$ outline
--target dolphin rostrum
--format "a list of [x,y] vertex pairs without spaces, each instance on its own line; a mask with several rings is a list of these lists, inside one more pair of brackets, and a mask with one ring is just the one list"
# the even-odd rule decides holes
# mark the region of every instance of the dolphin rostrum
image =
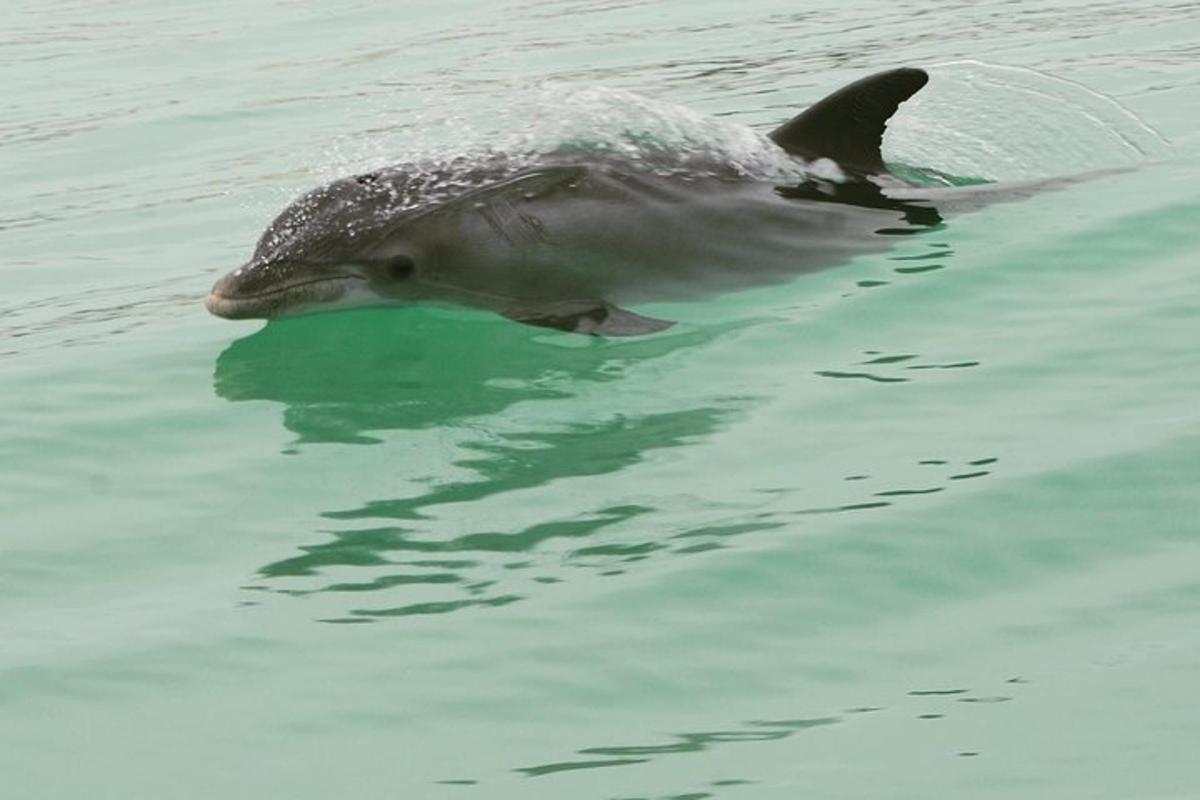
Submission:
[[264,318],[347,305],[440,302],[490,310],[526,324],[609,337],[660,331],[674,323],[629,312],[623,304],[674,299],[787,279],[798,273],[834,266],[854,256],[887,249],[894,240],[888,233],[910,233],[939,224],[941,216],[929,200],[939,189],[918,189],[886,174],[879,147],[886,123],[899,106],[928,82],[924,70],[903,67],[866,77],[833,93],[769,134],[770,140],[800,164],[837,165],[822,178],[810,171],[787,183],[751,178],[732,164],[690,162],[652,153],[635,160],[610,151],[561,150],[526,160],[498,154],[435,164],[406,164],[338,180],[307,193],[284,210],[264,232],[249,262],[217,281],[205,303],[211,313],[226,318]]

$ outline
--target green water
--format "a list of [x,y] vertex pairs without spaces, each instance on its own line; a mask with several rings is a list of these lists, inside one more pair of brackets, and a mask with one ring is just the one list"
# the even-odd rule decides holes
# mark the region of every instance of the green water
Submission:
[[[0,145],[0,796],[7,798],[456,798],[1194,798],[1200,790],[1194,689],[1200,670],[1200,370],[1197,366],[1200,230],[1200,5],[1163,2],[849,3],[835,10],[790,2],[532,2],[311,6],[289,2],[16,3],[0,21],[4,97]],[[681,323],[661,336],[602,342],[523,327],[480,313],[410,308],[315,316],[267,325],[210,318],[200,303],[214,277],[244,260],[263,225],[291,196],[339,173],[515,125],[541,126],[511,109],[540,81],[620,89],[759,129],[875,68],[948,63],[889,135],[894,158],[963,175],[1030,177],[1138,164],[1134,169],[953,219],[946,227],[787,285],[650,309]],[[591,121],[568,108],[564,131]]]

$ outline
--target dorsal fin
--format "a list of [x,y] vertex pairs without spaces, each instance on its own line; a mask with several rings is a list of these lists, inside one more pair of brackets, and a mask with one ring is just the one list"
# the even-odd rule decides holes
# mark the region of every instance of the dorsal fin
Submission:
[[869,76],[848,85],[821,100],[769,134],[770,138],[787,152],[808,159],[829,158],[851,172],[874,174],[884,170],[880,149],[882,137],[887,122],[901,104],[928,83],[928,74],[921,69],[899,68]]

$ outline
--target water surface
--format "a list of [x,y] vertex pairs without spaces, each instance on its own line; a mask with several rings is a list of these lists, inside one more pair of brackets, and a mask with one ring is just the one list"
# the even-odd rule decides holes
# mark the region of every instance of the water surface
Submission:
[[[288,3],[18,3],[0,29],[6,91],[0,134],[0,381],[0,768],[7,797],[575,797],[579,798],[1192,797],[1198,775],[1187,756],[1200,731],[1189,697],[1200,665],[1198,331],[1200,8],[1188,3],[847,3],[835,10],[785,3],[555,2],[380,7],[363,3],[331,9]],[[331,177],[419,155],[561,140],[617,141],[639,127],[690,146],[703,141],[741,154],[743,125],[764,131],[844,82],[899,64],[932,66],[934,81],[892,124],[884,155],[901,164],[996,181],[1134,168],[961,216],[882,251],[784,285],[647,309],[681,322],[663,335],[617,342],[565,336],[473,312],[415,308],[314,316],[265,325],[211,319],[200,303],[214,277],[245,260],[259,231],[288,199]]]

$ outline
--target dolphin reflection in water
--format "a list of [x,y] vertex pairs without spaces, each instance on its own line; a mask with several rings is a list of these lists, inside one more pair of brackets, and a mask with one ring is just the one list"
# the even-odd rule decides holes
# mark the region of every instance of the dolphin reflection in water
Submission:
[[307,193],[284,210],[262,235],[250,261],[217,281],[205,303],[212,313],[225,318],[265,318],[351,306],[432,302],[485,309],[525,324],[606,337],[654,333],[674,323],[628,311],[629,304],[703,296],[760,284],[786,281],[794,275],[839,265],[856,256],[888,249],[898,233],[911,233],[940,224],[942,211],[966,210],[1022,192],[1022,188],[914,186],[887,172],[879,149],[886,124],[898,106],[928,83],[924,70],[903,67],[866,77],[835,92],[768,134],[783,159],[796,164],[795,179],[783,183],[751,176],[727,159],[645,154],[635,158],[608,151],[561,150],[522,159],[500,154],[439,164],[403,164],[338,180]]

